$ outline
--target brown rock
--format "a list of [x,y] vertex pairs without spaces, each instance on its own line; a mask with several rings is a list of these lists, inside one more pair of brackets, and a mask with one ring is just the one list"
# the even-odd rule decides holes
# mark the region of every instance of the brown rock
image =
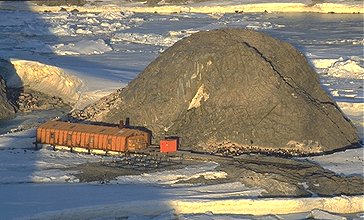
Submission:
[[7,97],[7,90],[5,82],[2,77],[1,75],[0,78],[0,120],[3,119],[10,118],[15,116],[15,111],[13,107],[10,103]]

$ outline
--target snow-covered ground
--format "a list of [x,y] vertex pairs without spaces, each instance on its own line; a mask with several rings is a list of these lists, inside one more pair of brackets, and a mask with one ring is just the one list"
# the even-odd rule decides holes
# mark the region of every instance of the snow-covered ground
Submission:
[[[228,27],[236,27],[249,28],[261,31],[293,44],[305,55],[316,69],[323,86],[335,99],[343,111],[354,123],[360,136],[364,141],[364,64],[363,47],[364,43],[362,14],[273,13],[235,13],[225,14],[226,11],[208,12],[208,4],[214,5],[211,9],[222,3],[218,1],[194,5],[206,9],[203,14],[193,13],[163,14],[129,12],[119,7],[109,6],[108,11],[102,7],[82,13],[78,13],[38,10],[38,12],[15,10],[1,10],[15,6],[25,9],[31,9],[27,2],[0,3],[0,58],[11,60],[14,70],[31,73],[36,78],[47,72],[56,73],[66,82],[72,82],[58,89],[76,101],[75,108],[81,108],[87,104],[127,84],[154,59],[163,51],[177,41],[197,31]],[[31,215],[39,219],[84,219],[87,212],[95,214],[86,219],[111,219],[128,216],[132,219],[169,219],[173,218],[172,205],[165,203],[192,199],[196,202],[236,198],[247,199],[260,195],[262,189],[248,188],[239,183],[219,184],[208,186],[197,186],[175,185],[176,180],[193,178],[202,175],[206,178],[224,178],[225,173],[213,170],[216,165],[208,163],[179,170],[119,178],[107,185],[103,185],[99,183],[81,184],[75,175],[75,171],[70,168],[77,164],[111,160],[107,157],[46,150],[32,151],[35,134],[34,128],[26,131],[0,135],[0,219],[22,218],[29,219]],[[306,158],[338,173],[348,175],[363,175],[363,147],[336,153],[331,155]],[[202,214],[184,214],[178,217],[182,219],[241,219],[242,217],[228,215],[220,216],[209,212]],[[154,212],[139,213],[125,203],[129,201],[143,204],[150,200],[156,201]],[[22,116],[10,122],[0,122],[0,129],[15,127],[21,122],[40,120],[45,117],[40,114],[35,116]],[[362,1],[330,1],[341,4],[339,8],[348,8],[362,4]],[[237,5],[242,1],[232,0],[224,6]],[[301,218],[310,214],[302,210],[303,214],[291,218]],[[120,215],[128,206],[132,212]],[[295,4],[309,4],[310,2],[294,1]],[[267,3],[267,1],[249,1],[248,3]],[[115,1],[103,1],[103,6],[107,3],[115,4]],[[44,88],[54,92],[54,87]],[[267,219],[277,219],[273,215]],[[268,8],[275,5],[264,5]],[[253,216],[245,216],[248,220]],[[31,61],[31,66],[25,65]]]

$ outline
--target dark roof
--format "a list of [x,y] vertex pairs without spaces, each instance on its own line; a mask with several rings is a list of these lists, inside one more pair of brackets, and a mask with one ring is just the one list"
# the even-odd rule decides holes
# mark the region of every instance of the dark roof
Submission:
[[146,132],[144,132],[139,130],[126,128],[119,129],[118,127],[113,127],[96,125],[73,123],[58,121],[49,121],[45,123],[40,125],[39,128],[45,128],[58,130],[78,132],[84,132],[96,134],[106,134],[120,136],[133,136],[137,134],[141,134]]

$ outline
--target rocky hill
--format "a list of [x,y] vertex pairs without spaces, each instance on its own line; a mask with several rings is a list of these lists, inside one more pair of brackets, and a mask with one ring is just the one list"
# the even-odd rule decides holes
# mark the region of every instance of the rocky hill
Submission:
[[115,122],[128,117],[133,125],[143,126],[151,130],[156,141],[169,135],[181,137],[183,147],[215,153],[238,154],[245,152],[283,153],[294,155],[320,153],[340,149],[357,143],[359,139],[353,126],[336,104],[321,87],[317,75],[308,63],[305,57],[291,45],[256,31],[239,29],[224,29],[197,33],[181,40],[165,51],[155,60],[134,80],[124,89],[104,98],[95,104],[81,111],[73,113],[73,117],[83,120]]

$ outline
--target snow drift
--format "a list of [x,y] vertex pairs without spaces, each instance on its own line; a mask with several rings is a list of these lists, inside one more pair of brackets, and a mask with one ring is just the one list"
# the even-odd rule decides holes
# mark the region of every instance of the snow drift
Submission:
[[118,42],[123,41],[127,42],[143,44],[150,45],[164,46],[167,47],[171,46],[181,38],[173,37],[174,36],[169,37],[165,37],[157,34],[148,34],[128,33],[118,33],[111,39],[113,43],[114,42]]
[[350,60],[352,59],[346,60],[340,59],[334,63],[328,68],[327,73],[328,75],[341,78],[349,78],[364,79],[364,68],[360,65],[360,61]]
[[106,44],[104,40],[100,39],[96,40],[82,40],[78,42],[74,43],[66,44],[68,45],[61,44],[55,45],[53,46],[54,50],[55,53],[61,55],[78,55],[83,54],[87,55],[98,54],[102,54],[106,52],[112,51],[112,48],[108,45]]

